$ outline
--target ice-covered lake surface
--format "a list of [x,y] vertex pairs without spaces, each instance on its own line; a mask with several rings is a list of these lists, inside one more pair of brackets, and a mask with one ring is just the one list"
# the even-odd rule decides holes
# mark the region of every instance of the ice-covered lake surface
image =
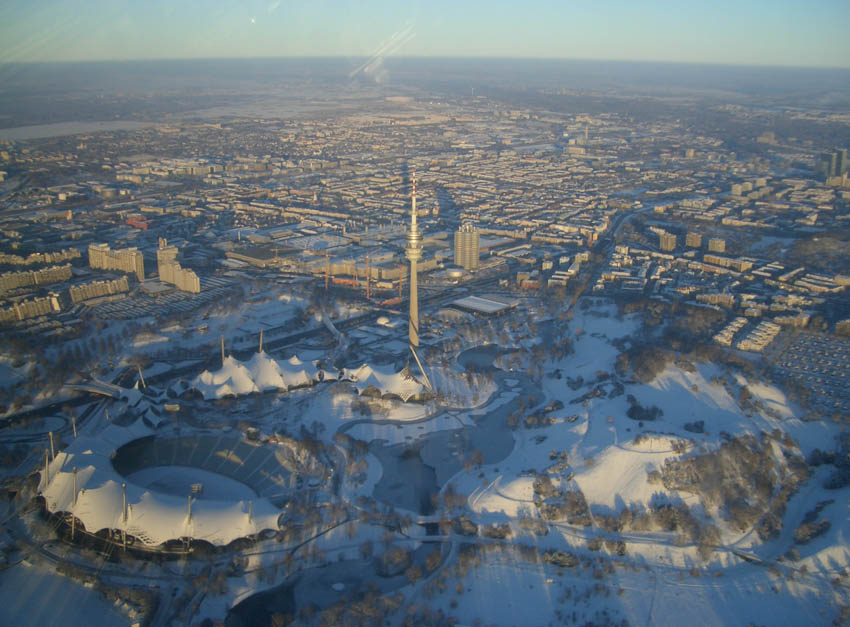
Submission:
[[84,134],[106,131],[135,130],[152,126],[151,123],[123,120],[114,121],[76,122],[65,122],[9,128],[0,128],[0,139],[10,141],[18,141]]
[[[297,609],[312,604],[319,608],[325,608],[347,599],[354,599],[371,589],[385,595],[408,584],[408,578],[402,573],[391,576],[378,576],[373,558],[332,562],[320,567],[304,569],[293,579],[271,589],[248,596],[230,610],[227,625],[264,625],[272,613],[294,615]],[[435,543],[421,545],[411,553],[412,563],[423,566],[427,555],[440,545]]]

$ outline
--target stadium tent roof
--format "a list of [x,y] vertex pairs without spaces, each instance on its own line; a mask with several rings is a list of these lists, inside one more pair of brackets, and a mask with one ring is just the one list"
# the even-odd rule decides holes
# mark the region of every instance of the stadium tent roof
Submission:
[[382,395],[393,394],[405,401],[424,392],[424,385],[414,378],[406,368],[396,373],[392,368],[372,366],[365,364],[354,370],[346,371],[344,378],[352,381],[360,393],[369,387],[375,387]]
[[238,396],[258,391],[256,386],[248,369],[232,356],[225,357],[225,359],[221,369],[213,373],[205,370],[193,381],[193,385],[201,392],[205,399],[220,398],[227,396]]
[[[107,529],[123,530],[146,545],[155,546],[184,537],[207,541],[217,545],[225,545],[239,538],[258,533],[266,529],[277,529],[277,519],[282,510],[263,497],[258,497],[250,502],[203,499],[193,500],[191,517],[188,517],[186,498],[160,493],[130,483],[114,469],[110,457],[120,445],[152,433],[138,421],[127,428],[111,426],[98,438],[79,437],[49,464],[49,482],[41,481],[40,488],[50,512],[70,512],[91,532]],[[128,510],[127,520],[123,521],[121,484],[126,483]],[[75,504],[73,467],[77,468],[77,499]]]
[[[320,381],[340,378],[340,374],[333,368],[319,370],[314,362],[303,362],[294,355],[287,360],[277,360],[260,351],[244,363],[231,356],[226,357],[222,368],[214,372],[205,371],[193,380],[192,384],[207,400],[249,394],[254,392],[278,389],[283,391]],[[356,369],[346,371],[343,378],[353,382],[360,393],[371,386],[384,395],[395,395],[405,401],[424,392],[424,386],[410,374],[407,369],[397,372],[390,367],[381,367],[365,364]]]
[[[222,398],[226,396],[238,396],[266,390],[285,390],[314,383],[320,379],[319,372],[314,362],[303,362],[293,355],[289,360],[277,361],[262,351],[253,355],[249,361],[243,363],[231,355],[225,358],[222,368],[214,372],[205,370],[193,380],[192,384],[207,400]],[[331,372],[326,372],[322,375],[328,378],[334,378]]]

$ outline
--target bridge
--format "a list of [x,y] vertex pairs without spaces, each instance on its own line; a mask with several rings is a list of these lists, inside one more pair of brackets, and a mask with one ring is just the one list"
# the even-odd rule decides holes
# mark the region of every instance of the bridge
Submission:
[[114,384],[98,380],[93,378],[89,381],[78,384],[70,384],[63,387],[69,390],[87,392],[117,399],[121,398],[124,392],[124,388]]

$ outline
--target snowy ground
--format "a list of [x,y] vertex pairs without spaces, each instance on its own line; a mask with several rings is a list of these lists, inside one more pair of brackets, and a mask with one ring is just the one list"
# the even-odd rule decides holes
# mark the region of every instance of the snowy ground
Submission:
[[[614,306],[597,299],[588,307],[576,309],[573,321],[549,321],[546,337],[567,333],[572,353],[557,357],[524,329],[488,339],[495,347],[475,353],[474,369],[449,359],[428,366],[441,398],[421,404],[361,397],[351,382],[323,382],[309,388],[249,395],[224,401],[191,401],[196,420],[234,426],[245,420],[266,435],[282,429],[295,435],[306,430],[333,448],[338,431],[369,444],[361,482],[344,478],[337,495],[354,504],[361,497],[374,497],[381,506],[436,521],[441,512],[419,511],[425,501],[450,487],[466,497],[466,512],[478,525],[508,523],[513,536],[508,543],[575,552],[583,563],[577,568],[559,568],[496,550],[462,576],[451,570],[443,590],[426,589],[441,573],[411,585],[399,585],[410,607],[427,604],[467,624],[543,624],[554,622],[656,624],[829,624],[848,601],[846,588],[830,582],[849,568],[850,488],[828,491],[821,487],[833,467],[820,467],[788,502],[780,537],[764,544],[753,531],[734,531],[717,513],[700,507],[699,496],[666,488],[649,477],[669,460],[718,449],[729,436],[784,431],[798,444],[800,456],[834,447],[835,424],[800,421],[801,411],[773,384],[748,379],[712,364],[669,364],[650,384],[638,384],[616,374],[615,361],[623,345],[640,327],[638,316],[619,317]],[[721,534],[708,561],[700,557],[693,542],[677,545],[676,534],[655,529],[608,533],[596,523],[604,515],[618,515],[624,508],[645,512],[658,503],[691,505],[701,521],[713,515]],[[535,474],[547,473],[556,487],[582,492],[593,520],[587,525],[553,522],[537,537],[518,523],[522,517],[540,518],[534,490]],[[363,541],[379,541],[382,528],[361,523],[332,530],[306,545],[303,554],[320,548],[325,565],[342,559],[338,577],[316,575],[328,600],[340,591],[332,585],[357,586],[346,573]],[[284,581],[281,547],[272,543],[252,556],[248,575],[229,580],[225,595],[207,598],[198,616],[222,616],[228,607],[256,591]],[[798,548],[799,559],[779,559],[794,545],[793,532],[807,513],[826,500],[817,519],[831,522],[829,531]],[[214,477],[170,476],[164,469],[148,469],[149,475],[132,479],[164,491],[185,492],[188,481],[214,485]],[[621,539],[626,553],[615,558],[612,548],[588,548],[594,537]],[[641,422],[626,415],[634,403],[659,410],[656,419]],[[454,537],[450,565],[454,565],[462,542],[487,544],[490,539]],[[245,499],[234,486],[216,485],[226,499]],[[415,524],[404,533],[417,540],[424,531]],[[304,360],[323,359],[326,353],[298,354]],[[741,554],[764,560],[764,565],[746,563]],[[512,372],[489,372],[492,363]],[[517,415],[521,419],[513,430],[508,424]]]
[[129,623],[128,617],[120,612],[92,588],[77,583],[65,577],[27,562],[23,562],[7,570],[0,572],[0,604],[2,608],[0,622],[5,625],[37,625],[41,627],[77,625],[97,625],[121,627]]
[[[618,320],[614,306],[597,305],[577,312],[570,331],[582,330],[572,338],[574,352],[562,360],[546,360],[540,381],[545,395],[540,404],[563,403],[563,408],[549,413],[555,424],[517,431],[517,446],[506,460],[482,467],[480,476],[470,473],[457,476],[454,481],[459,492],[469,495],[469,507],[485,521],[500,522],[535,513],[532,469],[541,473],[557,459],[565,460],[564,469],[552,476],[557,486],[581,490],[593,514],[617,515],[624,507],[646,511],[654,503],[684,503],[702,512],[697,495],[669,491],[648,476],[669,460],[701,450],[710,451],[722,444],[721,434],[756,434],[781,429],[799,443],[803,457],[816,447],[829,451],[837,429],[824,423],[805,423],[795,417],[802,414],[774,385],[725,376],[719,367],[703,363],[687,370],[671,364],[648,385],[626,383],[621,390],[616,389],[614,362],[619,351],[611,341],[633,334],[639,320],[628,316]],[[792,546],[791,532],[802,520],[804,513],[825,499],[837,499],[821,513],[834,526],[826,534],[800,549],[801,555],[822,572],[826,563],[832,570],[850,565],[845,537],[850,531],[846,507],[846,489],[837,492],[820,489],[822,478],[814,478],[790,501],[782,538],[770,546]],[[673,538],[660,535],[656,540],[623,533],[629,552],[650,563],[672,563],[682,566],[697,559],[693,549],[666,546]],[[640,423],[627,417],[630,394],[644,407],[658,407],[663,413],[656,420]],[[741,549],[760,542],[752,532],[743,543],[739,531],[722,532],[722,542],[735,542]],[[757,410],[744,411],[736,399],[740,390],[746,387]],[[719,551],[713,558],[716,564],[734,563],[738,559]],[[703,421],[705,430],[698,434],[684,428],[686,424]],[[597,386],[602,394],[582,399]],[[567,379],[575,381],[584,379],[575,389],[567,384]],[[581,547],[588,534],[579,534]],[[722,521],[716,521],[723,531],[726,527]],[[778,549],[767,550],[775,556]]]

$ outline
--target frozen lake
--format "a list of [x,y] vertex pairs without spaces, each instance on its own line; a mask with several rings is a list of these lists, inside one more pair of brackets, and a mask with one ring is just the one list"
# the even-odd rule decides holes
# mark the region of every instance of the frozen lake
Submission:
[[476,411],[475,423],[454,429],[445,429],[424,434],[411,444],[404,443],[388,446],[385,441],[378,439],[371,441],[370,450],[381,462],[383,474],[374,491],[374,498],[426,516],[434,511],[431,498],[448,481],[463,468],[463,463],[473,451],[479,452],[484,463],[495,464],[506,458],[514,448],[514,435],[507,423],[509,415],[532,396],[540,399],[541,391],[526,374],[517,372],[509,374],[492,365],[497,356],[508,351],[499,345],[490,344],[465,351],[458,357],[458,362],[466,366],[472,364],[479,368],[489,367],[494,370],[497,389],[503,391],[493,395],[487,405]]
[[84,134],[106,131],[133,130],[154,126],[152,123],[116,120],[116,121],[84,122],[65,122],[10,128],[0,128],[0,140],[17,141]]

